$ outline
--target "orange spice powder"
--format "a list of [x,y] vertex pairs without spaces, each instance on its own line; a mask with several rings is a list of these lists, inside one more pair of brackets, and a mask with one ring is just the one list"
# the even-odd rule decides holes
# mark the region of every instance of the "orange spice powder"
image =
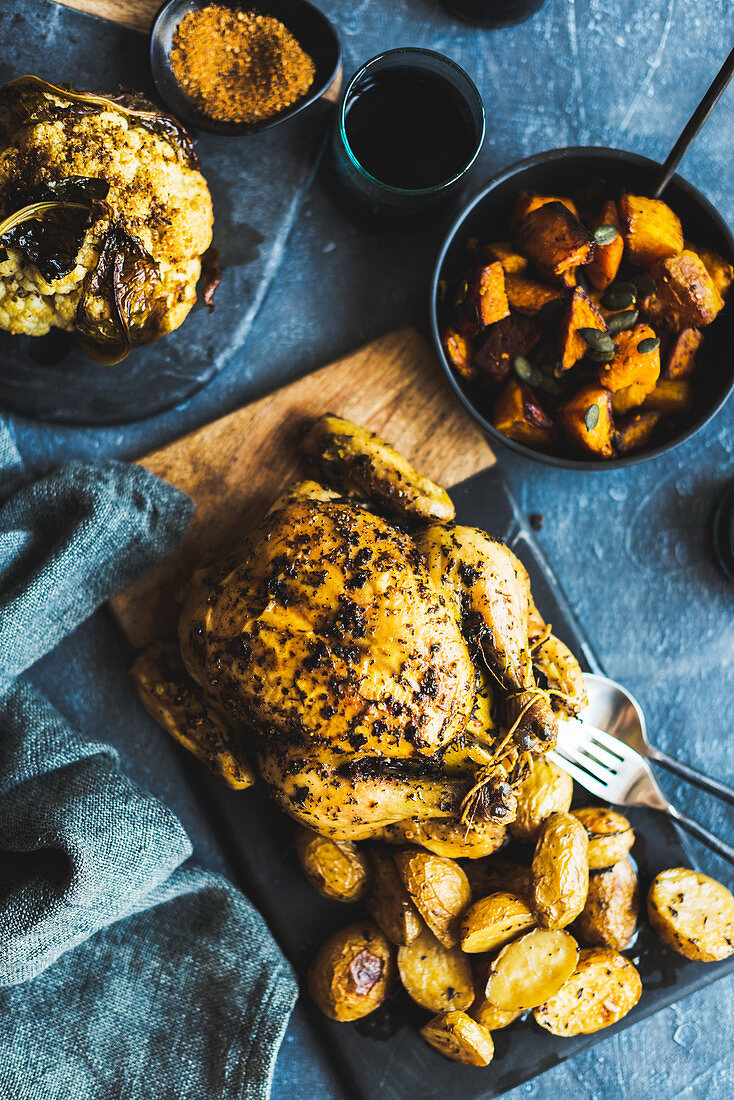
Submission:
[[316,66],[289,30],[276,18],[252,12],[236,10],[213,4],[186,14],[176,29],[170,58],[173,72],[183,90],[201,112],[218,121],[242,124],[249,124],[269,119],[291,106],[308,91],[314,80]]

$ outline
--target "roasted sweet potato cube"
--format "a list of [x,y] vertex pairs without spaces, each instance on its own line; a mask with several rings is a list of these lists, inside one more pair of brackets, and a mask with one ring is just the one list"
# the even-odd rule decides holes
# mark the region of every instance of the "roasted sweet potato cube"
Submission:
[[694,403],[694,391],[692,381],[688,379],[678,379],[674,380],[660,379],[657,384],[644,400],[644,408],[656,410],[665,415],[676,415],[691,411]]
[[[621,332],[615,338],[616,353],[613,361],[601,367],[599,377],[600,383],[612,392],[623,390],[629,391],[629,398],[635,406],[641,404],[645,397],[654,387],[660,375],[660,357],[659,340],[651,326],[644,324],[638,324],[632,329]],[[646,343],[654,346],[646,350]]]
[[683,235],[680,219],[668,205],[660,200],[634,195],[626,192],[621,195],[618,206],[619,215],[628,255],[632,262],[644,267],[652,265],[658,261],[680,253],[683,248]]
[[501,263],[495,262],[475,271],[469,283],[467,299],[476,307],[479,326],[485,327],[494,323],[509,315],[509,308],[505,288],[505,276]]
[[476,370],[472,363],[472,348],[470,339],[452,327],[446,327],[442,333],[441,340],[444,351],[451,364],[460,376],[467,381],[472,381],[476,374]]
[[487,259],[491,261],[497,261],[501,263],[506,276],[522,274],[528,266],[528,259],[520,254],[510,242],[499,242],[485,246],[484,253]]
[[569,301],[560,328],[560,345],[561,367],[564,372],[572,368],[588,351],[588,345],[578,331],[579,329],[590,328],[606,333],[606,322],[583,289],[576,287]]
[[700,257],[721,297],[725,298],[734,280],[734,267],[715,251],[685,242],[685,250],[693,251]]
[[624,249],[624,239],[622,235],[619,216],[616,203],[612,200],[608,200],[603,206],[599,216],[594,222],[592,226],[594,230],[603,225],[613,225],[620,231],[615,239],[605,245],[596,244],[593,257],[585,270],[592,284],[598,291],[603,292],[615,279],[620,265]]
[[702,340],[702,333],[697,328],[686,328],[679,333],[668,352],[662,372],[663,377],[670,380],[688,377],[695,369],[697,352]]
[[602,457],[614,457],[614,448],[612,442],[613,425],[610,392],[595,382],[581,388],[568,400],[559,406],[557,412],[559,424],[570,442],[583,452]]
[[527,354],[538,341],[542,332],[540,323],[534,318],[520,314],[511,313],[509,317],[505,318],[486,329],[480,338],[482,342],[474,355],[474,365],[497,383],[504,381],[509,375],[515,356]]
[[510,221],[510,228],[513,233],[530,213],[544,205],[551,203],[562,203],[574,216],[578,217],[578,211],[576,205],[572,199],[568,197],[527,193],[522,193],[516,201]]
[[497,430],[509,438],[529,446],[545,448],[552,447],[556,441],[556,430],[552,420],[543,409],[533,391],[513,375],[508,379],[496,400],[494,405],[493,424]]
[[591,258],[594,247],[594,240],[575,215],[562,202],[551,202],[538,207],[524,218],[517,230],[516,243],[520,251],[530,259],[540,270],[558,277],[580,264],[584,264]]
[[511,309],[530,316],[534,316],[551,303],[560,303],[563,298],[563,291],[557,287],[550,287],[521,275],[507,275],[505,279],[505,286],[508,302]]
[[656,269],[658,285],[658,295],[664,307],[674,311],[686,326],[702,327],[711,323],[723,306],[723,300],[701,258],[691,250],[684,250],[677,255],[664,259]]
[[641,410],[616,421],[616,426],[613,435],[613,442],[617,452],[622,455],[639,449],[648,443],[661,416],[660,412],[653,410]]

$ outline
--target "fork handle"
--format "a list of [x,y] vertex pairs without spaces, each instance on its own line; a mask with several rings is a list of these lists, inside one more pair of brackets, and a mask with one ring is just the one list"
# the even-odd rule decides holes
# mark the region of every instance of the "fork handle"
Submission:
[[734,847],[717,837],[691,818],[677,810],[674,806],[669,806],[669,812],[674,820],[691,834],[704,843],[715,852],[734,865]]
[[719,781],[709,777],[688,765],[667,755],[659,749],[655,748],[650,754],[650,758],[664,766],[669,771],[690,782],[729,803],[734,805],[734,789]]

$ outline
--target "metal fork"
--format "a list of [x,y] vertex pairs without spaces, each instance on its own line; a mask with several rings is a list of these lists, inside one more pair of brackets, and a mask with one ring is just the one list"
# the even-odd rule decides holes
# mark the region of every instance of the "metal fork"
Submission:
[[715,836],[695,821],[682,813],[665,798],[646,760],[628,745],[582,719],[560,720],[557,748],[547,754],[577,782],[592,794],[608,802],[623,806],[644,806],[666,813],[681,826],[720,855],[734,864],[734,847]]

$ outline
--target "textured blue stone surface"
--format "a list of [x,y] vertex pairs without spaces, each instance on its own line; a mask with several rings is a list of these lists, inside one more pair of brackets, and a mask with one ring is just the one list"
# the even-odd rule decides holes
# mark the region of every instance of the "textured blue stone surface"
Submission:
[[[547,517],[539,537],[608,673],[629,684],[647,709],[650,731],[664,749],[733,781],[731,699],[734,692],[734,589],[717,569],[710,550],[708,524],[716,497],[734,474],[734,401],[701,435],[669,456],[630,470],[593,474],[555,471],[501,451],[500,459],[525,509]],[[535,151],[570,144],[613,144],[662,159],[734,41],[734,6],[730,0],[550,0],[530,23],[503,31],[480,31],[454,23],[435,0],[320,0],[343,34],[346,74],[379,50],[401,45],[423,45],[446,52],[464,65],[480,86],[488,111],[488,140],[470,186],[477,189],[494,170]],[[335,210],[317,179],[299,208],[290,200],[284,223],[282,203],[271,227],[259,221],[265,259],[259,292],[269,288],[246,342],[230,366],[183,410],[124,429],[88,430],[56,429],[16,419],[18,442],[27,461],[40,467],[71,456],[135,456],[395,326],[425,321],[427,280],[442,226],[393,240],[365,235]],[[734,981],[726,979],[508,1094],[519,1097],[615,1100],[730,1098],[734,1073],[732,1041]],[[131,772],[168,801],[194,837],[201,862],[228,870],[185,784],[186,764],[140,711],[125,678],[130,655],[106,614],[99,614],[35,669],[35,680],[84,729],[108,737],[123,750]],[[682,174],[701,189],[734,225],[734,91],[731,87],[680,168]],[[277,1068],[274,1098],[340,1096],[304,1014],[297,1009]],[[732,835],[732,813],[694,790],[663,778],[673,798],[715,830]],[[696,848],[701,865],[731,885],[731,868]],[[64,12],[47,38],[48,49],[63,51]],[[35,14],[58,11],[41,0],[27,0]],[[272,246],[293,222],[286,250]]]

